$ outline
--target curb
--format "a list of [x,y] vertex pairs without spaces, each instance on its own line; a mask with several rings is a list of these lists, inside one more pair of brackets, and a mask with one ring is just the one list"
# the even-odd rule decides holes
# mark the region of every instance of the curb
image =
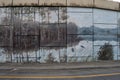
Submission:
[[120,68],[120,66],[105,66],[91,67],[65,67],[57,68],[59,67],[54,68],[50,67],[51,68],[47,68],[33,67],[18,67],[12,66],[14,67],[0,67],[0,70],[14,70],[12,69],[21,70],[73,70],[86,69],[106,69],[110,68],[108,69],[113,68]]

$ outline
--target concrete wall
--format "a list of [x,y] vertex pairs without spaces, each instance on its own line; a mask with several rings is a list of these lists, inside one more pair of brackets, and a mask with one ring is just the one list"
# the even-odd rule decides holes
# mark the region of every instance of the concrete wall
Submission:
[[106,0],[0,0],[0,6],[70,6],[85,7],[92,7],[101,8],[115,10],[120,10],[119,7],[119,3],[118,2],[114,2]]

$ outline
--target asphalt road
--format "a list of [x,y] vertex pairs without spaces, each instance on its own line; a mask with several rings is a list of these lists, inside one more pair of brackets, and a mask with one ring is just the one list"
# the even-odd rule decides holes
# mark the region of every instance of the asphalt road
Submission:
[[0,80],[62,80],[60,79],[65,80],[120,80],[120,68],[113,68],[97,69],[78,69],[74,70],[76,69],[72,70],[45,70],[33,69],[35,70],[27,69],[18,69],[14,68],[12,69],[0,69]]
[[27,79],[0,79],[1,80],[120,80],[120,75],[117,75],[115,76],[102,77],[98,77],[88,78],[73,78],[65,79],[67,78],[57,79],[58,78],[54,79],[29,79],[31,78]]

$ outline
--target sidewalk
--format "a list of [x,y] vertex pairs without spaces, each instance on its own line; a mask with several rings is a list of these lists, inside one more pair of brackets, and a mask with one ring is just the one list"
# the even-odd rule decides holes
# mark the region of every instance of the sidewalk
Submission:
[[26,69],[30,70],[28,69],[35,70],[33,69],[46,70],[57,70],[72,69],[93,69],[108,68],[118,68],[119,67],[120,69],[120,61],[99,61],[97,62],[91,62],[77,63],[62,63],[58,64],[60,63],[54,64],[41,64],[35,63],[37,64],[33,63],[29,64],[24,64],[20,63],[22,64],[18,63],[20,64],[12,63],[0,64],[0,69],[15,69],[13,68],[20,69]]

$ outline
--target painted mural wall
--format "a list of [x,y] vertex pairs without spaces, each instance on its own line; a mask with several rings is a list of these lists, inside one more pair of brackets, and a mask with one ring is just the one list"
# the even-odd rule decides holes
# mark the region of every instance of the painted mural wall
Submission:
[[105,46],[109,46],[106,50],[108,52],[113,54],[113,60],[120,60],[120,12],[115,11],[107,10],[92,8],[69,7],[68,7],[2,7],[4,8],[0,8],[0,56],[0,62],[10,62],[23,63],[28,62],[33,63],[31,62],[46,63],[57,63],[76,62],[97,61],[99,60],[99,54],[106,52],[104,50],[103,52]]

